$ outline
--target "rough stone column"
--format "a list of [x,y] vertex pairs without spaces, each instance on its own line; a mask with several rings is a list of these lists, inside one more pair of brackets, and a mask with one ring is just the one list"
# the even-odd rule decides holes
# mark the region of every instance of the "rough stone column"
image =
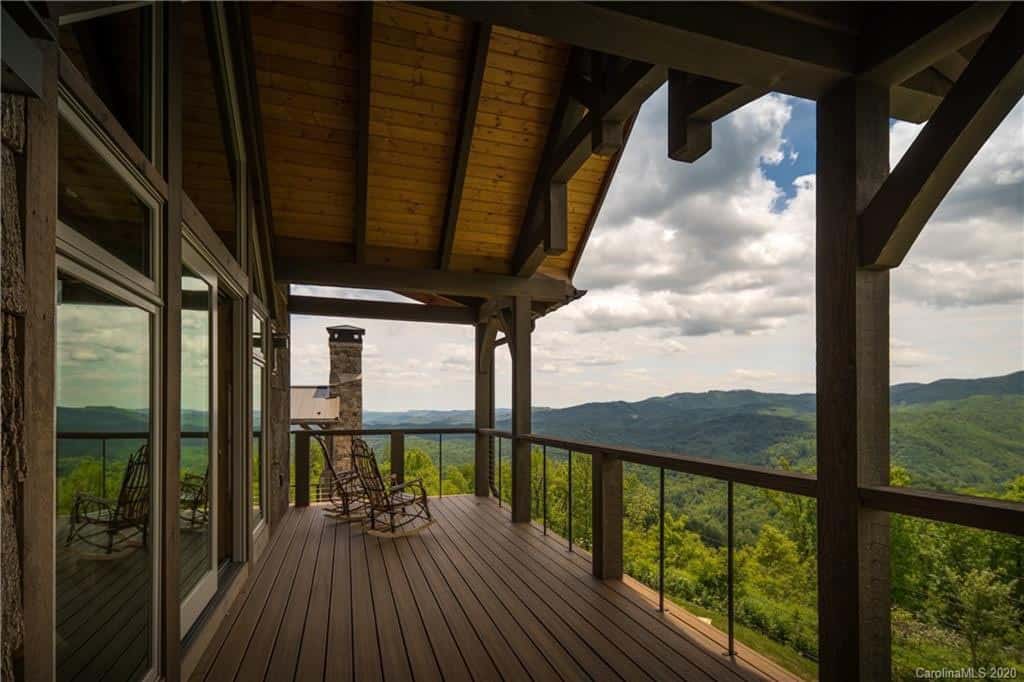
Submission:
[[[267,488],[269,493],[269,520],[272,525],[282,518],[288,509],[290,466],[290,353],[285,341],[289,332],[289,315],[282,315],[281,319],[272,322],[268,353],[270,361],[269,397],[270,441],[272,445],[269,449],[270,463],[270,477]],[[279,307],[287,306],[287,296],[283,287],[278,286],[273,293],[277,296]]]
[[2,631],[0,635],[0,678],[15,679],[14,658],[21,653],[24,640],[21,555],[19,522],[22,511],[22,485],[26,471],[24,432],[24,321],[26,306],[23,248],[23,209],[24,157],[26,134],[26,101],[22,95],[2,94],[2,300],[2,379],[2,456],[0,460],[2,487],[0,512],[2,556],[0,567],[0,601],[2,605]]
[[[332,397],[337,397],[339,406],[336,429],[362,429],[362,357],[364,329],[347,325],[339,325],[328,328],[330,356],[330,376],[329,381]],[[350,469],[351,439],[347,437],[336,437],[331,439],[331,457],[337,471]],[[321,486],[328,482],[322,474]]]

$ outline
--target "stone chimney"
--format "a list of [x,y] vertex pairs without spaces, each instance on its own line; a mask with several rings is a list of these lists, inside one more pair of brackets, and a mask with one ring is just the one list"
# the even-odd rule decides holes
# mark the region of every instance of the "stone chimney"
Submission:
[[[348,325],[327,327],[329,338],[330,364],[330,375],[329,380],[331,396],[339,398],[336,429],[362,429],[362,356],[364,329]],[[336,437],[331,439],[332,459],[338,472],[350,469],[351,439],[346,437]]]

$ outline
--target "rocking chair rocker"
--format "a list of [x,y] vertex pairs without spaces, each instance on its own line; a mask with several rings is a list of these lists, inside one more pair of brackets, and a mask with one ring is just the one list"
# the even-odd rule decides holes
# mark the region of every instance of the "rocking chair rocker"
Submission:
[[[70,548],[75,540],[104,551],[102,555],[86,554],[95,558],[115,558],[134,548],[147,546],[150,496],[149,485],[150,468],[148,444],[144,444],[130,456],[123,475],[120,491],[116,500],[110,500],[80,492],[75,494],[65,546]],[[133,539],[141,534],[141,544]]]
[[[324,514],[339,521],[353,521],[365,519],[367,513],[368,501],[354,466],[347,471],[339,472],[335,469],[326,440],[322,436],[314,435],[320,445],[325,467],[329,474],[328,510]],[[353,439],[352,446],[353,452],[359,447],[366,449],[366,443],[360,439]]]
[[380,537],[397,537],[416,534],[434,523],[428,507],[425,489],[422,480],[418,479],[395,485],[385,486],[373,453],[363,441],[359,440],[360,446],[353,444],[352,456],[354,465],[365,492],[368,504],[365,527],[368,534]]

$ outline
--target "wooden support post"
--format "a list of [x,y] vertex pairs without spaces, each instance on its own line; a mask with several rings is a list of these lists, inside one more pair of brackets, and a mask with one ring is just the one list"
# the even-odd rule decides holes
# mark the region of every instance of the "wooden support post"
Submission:
[[[477,429],[494,427],[493,391],[494,359],[494,341],[496,333],[497,322],[493,319],[476,325],[474,376],[475,398],[475,425]],[[477,433],[475,444],[475,495],[485,497],[489,495],[489,469],[491,437]]]
[[184,38],[182,34],[184,7],[170,4],[165,7],[165,90],[164,94],[165,176],[168,186],[168,198],[164,205],[162,251],[164,304],[161,317],[160,336],[163,340],[159,361],[163,388],[160,406],[162,426],[159,463],[162,481],[160,496],[163,520],[158,576],[162,576],[158,611],[162,616],[159,633],[161,677],[168,682],[177,682],[181,679],[180,576],[179,490],[181,442],[181,309],[183,164],[182,159]]
[[43,56],[42,91],[40,99],[28,99],[25,162],[24,217],[25,319],[24,324],[24,446],[26,473],[24,484],[23,534],[24,652],[24,679],[46,681],[57,679],[54,662],[55,612],[54,592],[55,576],[55,455],[55,340],[56,260],[55,255],[57,212],[58,49],[52,44],[40,45]]
[[513,436],[512,469],[512,522],[530,522],[531,482],[531,444],[520,437],[531,432],[531,330],[532,322],[530,297],[516,295],[513,305],[512,370],[512,430]]
[[391,473],[397,483],[401,484],[405,482],[405,442],[404,433],[396,431],[391,433],[390,438],[390,453]]
[[848,79],[822,97],[817,106],[817,209],[816,245],[817,367],[818,575],[820,676],[822,680],[875,679],[889,676],[889,560],[884,517],[861,515],[858,486],[862,473],[888,480],[888,281],[858,270],[858,215],[888,175],[888,88]]
[[296,440],[295,453],[295,507],[304,507],[309,505],[310,469],[310,447],[311,435],[306,432],[298,431],[295,435]]
[[594,576],[601,579],[621,579],[623,574],[623,467],[622,460],[611,456],[594,454],[592,461],[592,488],[593,492],[592,513],[593,544],[592,555],[592,571]]
[[178,481],[181,474],[181,262],[182,166],[181,157],[183,68],[184,62],[182,27],[184,10],[181,5],[167,5],[166,10],[166,65],[164,83],[164,144],[168,198],[164,205],[163,274],[164,306],[159,330],[163,343],[160,355],[160,369],[163,392],[159,415],[162,423],[160,450],[162,515],[155,517],[163,521],[160,558],[160,610],[163,620],[160,636],[160,664],[163,679],[172,682],[181,680],[181,593],[178,586],[180,575],[178,516]]

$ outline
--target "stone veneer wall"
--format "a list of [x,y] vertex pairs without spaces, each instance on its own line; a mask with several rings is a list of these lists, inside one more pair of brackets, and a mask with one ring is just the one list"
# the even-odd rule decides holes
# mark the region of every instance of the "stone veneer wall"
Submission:
[[26,312],[26,295],[24,275],[24,219],[23,192],[25,180],[26,100],[22,95],[2,94],[2,242],[2,366],[0,372],[2,426],[0,462],[0,602],[2,609],[2,630],[0,634],[0,679],[15,679],[15,658],[20,656],[24,641],[24,627],[22,593],[21,535],[22,487],[26,472],[26,458],[24,438],[24,320]]
[[[362,342],[350,342],[330,341],[330,375],[329,382],[334,395],[339,398],[339,411],[337,429],[362,429]],[[351,466],[348,457],[351,452],[350,439],[342,437],[332,438],[332,457],[336,470],[346,470]],[[326,478],[322,475],[321,484],[328,484]]]
[[[269,410],[270,448],[269,475],[270,479],[268,519],[272,526],[287,512],[289,501],[291,438],[290,429],[290,349],[275,347],[272,333],[268,341],[270,363]],[[273,323],[272,332],[288,332],[288,315],[283,315],[281,324]],[[274,293],[278,298],[278,304],[282,309],[287,306],[287,297],[282,287],[277,287]]]

